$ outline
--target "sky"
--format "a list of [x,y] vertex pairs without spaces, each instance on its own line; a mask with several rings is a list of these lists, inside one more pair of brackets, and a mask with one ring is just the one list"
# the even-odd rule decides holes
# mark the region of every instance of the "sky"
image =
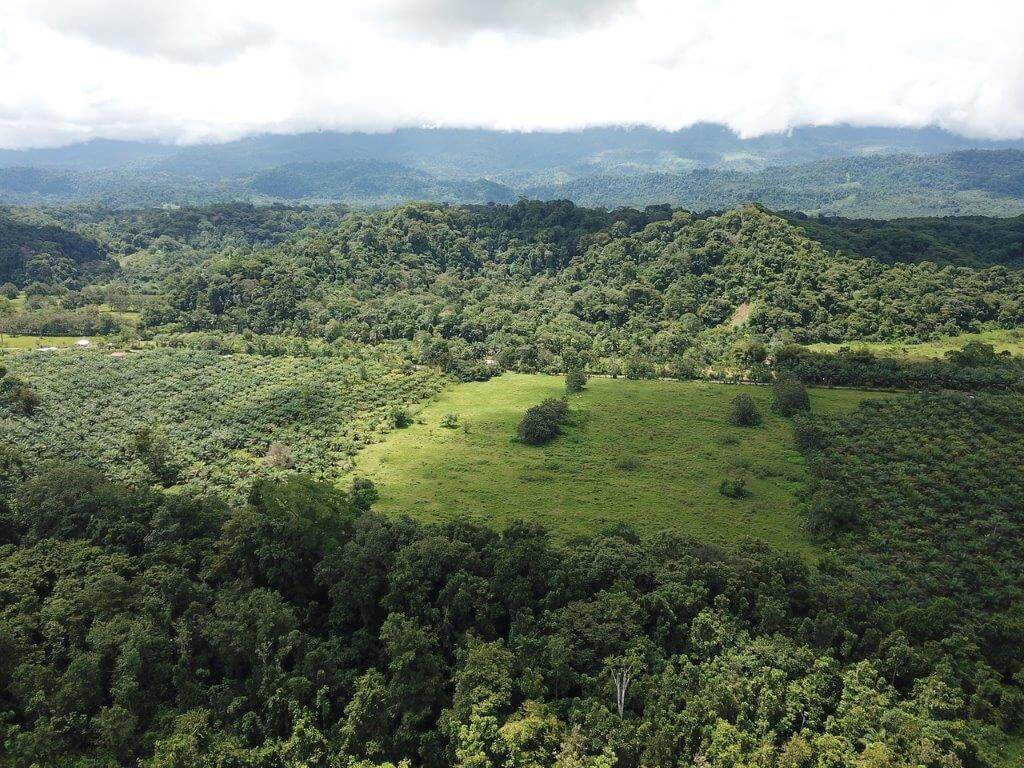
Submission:
[[1024,138],[1024,3],[1019,0],[884,0],[438,0],[287,0],[1,0],[0,5],[0,148],[54,146],[96,138],[160,140],[171,143],[219,142],[257,133],[320,130],[383,130],[412,126],[481,127],[505,130],[566,130],[598,125],[647,125],[672,131],[699,122],[724,123],[745,138],[804,125],[936,125],[973,138]]

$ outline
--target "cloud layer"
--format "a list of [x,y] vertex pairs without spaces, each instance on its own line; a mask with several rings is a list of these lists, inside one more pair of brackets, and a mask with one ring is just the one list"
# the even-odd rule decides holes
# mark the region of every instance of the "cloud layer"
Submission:
[[745,136],[785,130],[796,125],[845,123],[920,126],[934,124],[976,137],[1017,138],[1024,136],[1024,5],[1014,0],[976,0],[972,3],[864,0],[860,2],[700,0],[493,0],[379,0],[375,3],[249,0],[8,0],[0,16],[0,147],[44,146],[95,138],[143,138],[182,143],[228,139],[258,132],[322,129],[383,130],[401,126],[443,125],[508,129],[571,129],[590,125],[643,124],[672,130],[702,121],[724,123]]

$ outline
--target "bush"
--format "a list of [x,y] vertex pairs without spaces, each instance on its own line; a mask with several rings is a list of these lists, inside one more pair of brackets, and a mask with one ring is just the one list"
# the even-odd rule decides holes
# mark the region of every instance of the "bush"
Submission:
[[776,380],[773,386],[773,396],[772,411],[780,415],[788,417],[802,411],[808,411],[810,407],[809,395],[803,384],[795,378],[786,377]]
[[165,487],[170,487],[178,481],[179,475],[179,470],[174,461],[172,446],[164,430],[158,427],[152,427],[148,425],[141,425],[134,432],[134,447],[139,460],[147,467],[159,483]]
[[749,493],[746,488],[746,481],[742,478],[727,478],[722,480],[719,486],[719,490],[720,494],[727,497],[736,499],[746,497]]
[[794,440],[798,450],[805,453],[809,451],[817,451],[824,447],[826,442],[826,434],[822,426],[809,415],[800,414],[794,420],[793,424]]
[[349,499],[353,508],[361,512],[369,510],[372,504],[379,498],[379,494],[372,480],[364,477],[358,477],[354,479],[352,486]]
[[560,426],[565,420],[568,414],[568,407],[564,400],[550,398],[537,405],[528,409],[518,427],[518,437],[521,442],[530,445],[541,445],[551,441],[560,433]]
[[447,429],[456,429],[459,425],[460,421],[458,415],[454,413],[448,413],[441,419],[440,426]]
[[566,373],[565,382],[565,386],[567,394],[574,394],[582,391],[586,385],[587,377],[583,370],[578,368],[573,368]]
[[5,369],[0,366],[0,404],[4,404],[12,410],[27,416],[32,416],[41,402],[41,398],[31,385],[19,377],[12,374],[7,374]]
[[759,426],[762,422],[762,417],[756,405],[751,397],[746,394],[740,394],[732,399],[728,421],[730,425],[744,427]]
[[267,465],[273,468],[280,469],[291,469],[295,467],[295,461],[289,447],[279,442],[274,442],[269,447],[265,459]]
[[656,377],[654,366],[650,360],[643,358],[636,357],[627,359],[625,366],[625,374],[626,378],[634,380],[652,379]]
[[412,417],[406,408],[401,406],[397,406],[391,409],[390,417],[394,428],[405,428],[411,425],[412,421]]

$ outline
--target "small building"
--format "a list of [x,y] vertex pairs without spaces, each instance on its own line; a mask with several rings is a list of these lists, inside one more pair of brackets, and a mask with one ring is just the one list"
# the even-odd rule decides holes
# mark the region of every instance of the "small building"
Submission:
[[90,340],[83,338],[75,342],[75,347],[85,348],[89,347],[91,344]]

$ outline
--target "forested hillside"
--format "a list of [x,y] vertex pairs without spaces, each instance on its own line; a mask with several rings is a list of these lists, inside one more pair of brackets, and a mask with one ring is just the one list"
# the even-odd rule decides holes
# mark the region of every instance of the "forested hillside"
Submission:
[[0,208],[0,284],[11,283],[19,287],[35,282],[57,285],[82,285],[87,277],[96,280],[112,274],[118,268],[101,244],[59,226],[37,225],[19,221]]
[[1024,267],[1024,215],[1010,218],[1000,218],[972,216],[883,220],[871,219],[849,219],[833,217],[813,217],[797,214],[784,214],[786,218],[828,249],[859,258],[869,258],[888,263],[929,261],[942,264],[982,267],[1001,264],[1015,268]]
[[[1023,510],[1024,361],[975,338],[932,360],[855,350],[811,351],[795,342],[916,341],[1024,326],[1024,282],[1015,250],[1020,219],[865,221],[781,216],[753,204],[718,214],[695,214],[666,205],[609,210],[523,200],[511,205],[408,204],[377,212],[332,205],[8,209],[3,215],[12,284],[0,286],[0,346],[36,345],[0,352],[0,766],[206,768],[1018,768],[1024,712]],[[58,329],[68,350],[40,339]]]
[[168,288],[168,304],[145,315],[147,323],[191,330],[247,330],[369,341],[415,338],[423,333],[449,345],[495,355],[505,365],[550,360],[568,347],[594,357],[637,356],[667,361],[684,355],[700,334],[728,324],[741,305],[750,308],[745,327],[770,338],[781,334],[802,342],[928,337],[991,324],[1010,326],[1022,323],[1021,275],[1001,267],[978,269],[922,263],[892,265],[830,253],[785,220],[754,206],[701,218],[663,207],[607,213],[560,203],[523,203],[508,207],[407,206],[381,213],[348,215],[336,229],[297,235],[276,247],[213,261],[177,278]]
[[1015,216],[1024,212],[1024,152],[1007,150],[998,152],[968,151],[929,156],[901,155],[840,158],[787,167],[775,167],[753,173],[730,171],[696,170],[683,173],[605,174],[578,178],[564,183],[531,187],[523,191],[527,196],[542,199],[570,199],[579,204],[612,207],[623,205],[641,206],[667,202],[693,210],[720,210],[753,201],[774,209],[844,216],[887,218],[915,216],[957,216],[974,215]]

